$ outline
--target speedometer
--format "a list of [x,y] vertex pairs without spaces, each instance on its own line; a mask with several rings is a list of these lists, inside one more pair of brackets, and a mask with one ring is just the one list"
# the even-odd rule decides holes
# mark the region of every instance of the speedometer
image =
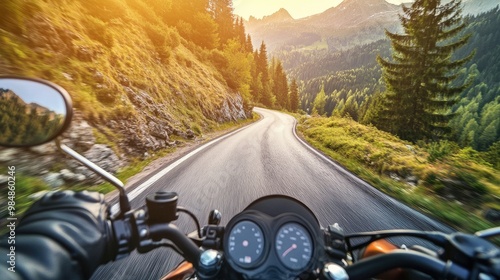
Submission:
[[288,269],[299,270],[306,268],[312,257],[313,247],[310,235],[304,227],[296,223],[287,223],[280,228],[277,234],[275,248],[279,259]]
[[229,235],[228,242],[228,253],[233,260],[239,265],[243,267],[250,267],[259,261],[263,254],[264,250],[264,238],[263,233],[259,226],[255,223],[250,221],[240,221],[232,229]]

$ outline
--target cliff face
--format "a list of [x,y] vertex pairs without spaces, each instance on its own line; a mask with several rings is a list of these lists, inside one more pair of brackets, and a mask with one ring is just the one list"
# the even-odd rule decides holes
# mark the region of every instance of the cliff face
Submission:
[[[239,120],[251,116],[251,109],[240,93],[230,90],[219,70],[211,63],[211,51],[202,48],[183,38],[175,28],[168,25],[140,0],[109,0],[105,1],[83,0],[72,1],[40,0],[29,1],[13,0],[0,8],[0,12],[6,16],[0,19],[0,73],[42,78],[59,84],[70,93],[78,118],[74,122],[72,131],[66,135],[66,142],[72,142],[78,147],[83,142],[80,152],[102,151],[100,144],[107,144],[114,160],[126,161],[132,156],[141,156],[149,152],[176,145],[184,139],[192,139],[214,129],[221,123]],[[51,154],[47,160],[57,161],[60,156],[51,146],[22,153],[16,150],[17,157],[0,156],[0,164],[8,164],[8,159],[23,159],[28,164],[45,153]],[[25,168],[31,174],[46,172],[50,168],[46,163],[43,168]],[[93,141],[81,140],[81,124],[85,124],[85,136]],[[94,159],[100,161],[99,156]]]

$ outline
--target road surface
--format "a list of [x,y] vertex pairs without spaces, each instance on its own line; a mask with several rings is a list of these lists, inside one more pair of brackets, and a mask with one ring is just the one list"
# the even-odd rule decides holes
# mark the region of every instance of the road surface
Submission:
[[[204,225],[210,210],[217,209],[223,213],[222,224],[226,224],[230,218],[242,210],[252,201],[262,196],[272,194],[284,194],[297,198],[310,207],[317,216],[322,226],[337,222],[343,227],[346,233],[397,228],[450,231],[450,229],[384,195],[324,157],[297,138],[294,132],[295,119],[289,115],[256,107],[255,111],[264,116],[261,120],[242,129],[218,139],[154,173],[155,178],[146,178],[138,183],[135,189],[128,193],[133,207],[142,206],[146,196],[162,189],[179,192],[179,205],[191,209]],[[94,274],[93,279],[158,279],[182,259],[170,250],[165,248],[142,255],[133,252],[128,258],[103,266]],[[194,224],[187,218],[181,218],[177,224],[181,229],[185,228],[186,232],[194,230]]]

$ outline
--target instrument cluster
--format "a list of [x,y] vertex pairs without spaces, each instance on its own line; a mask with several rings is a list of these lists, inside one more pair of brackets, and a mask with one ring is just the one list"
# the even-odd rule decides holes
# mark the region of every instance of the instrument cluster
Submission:
[[224,250],[227,262],[232,269],[246,278],[277,279],[288,279],[297,277],[306,272],[314,271],[314,267],[318,265],[323,246],[323,236],[317,221],[308,219],[293,207],[280,207],[279,199],[274,202],[273,209],[265,209],[271,206],[269,202],[262,205],[267,205],[260,209],[251,206],[233,218],[227,225],[224,240]]

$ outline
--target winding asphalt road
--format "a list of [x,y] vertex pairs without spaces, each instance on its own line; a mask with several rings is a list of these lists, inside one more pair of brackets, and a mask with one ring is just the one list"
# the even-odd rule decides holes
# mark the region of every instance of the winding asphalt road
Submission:
[[[137,183],[133,191],[129,192],[133,208],[143,205],[146,196],[162,189],[179,192],[179,205],[191,209],[204,225],[210,209],[219,209],[223,215],[222,224],[226,224],[230,218],[242,210],[252,201],[262,196],[272,194],[284,194],[297,198],[310,207],[323,226],[337,222],[343,227],[346,233],[397,228],[450,231],[449,228],[425,216],[386,196],[326,158],[299,139],[294,133],[295,119],[289,115],[256,107],[255,111],[264,116],[261,120],[237,131],[217,139],[205,145],[175,162],[163,167],[155,173],[153,178],[147,178]],[[149,253],[141,255],[134,252],[128,258],[102,266],[94,275],[92,279],[158,279],[182,259],[169,249],[157,249]],[[187,218],[180,218],[177,225],[188,232],[194,229],[193,223]]]

